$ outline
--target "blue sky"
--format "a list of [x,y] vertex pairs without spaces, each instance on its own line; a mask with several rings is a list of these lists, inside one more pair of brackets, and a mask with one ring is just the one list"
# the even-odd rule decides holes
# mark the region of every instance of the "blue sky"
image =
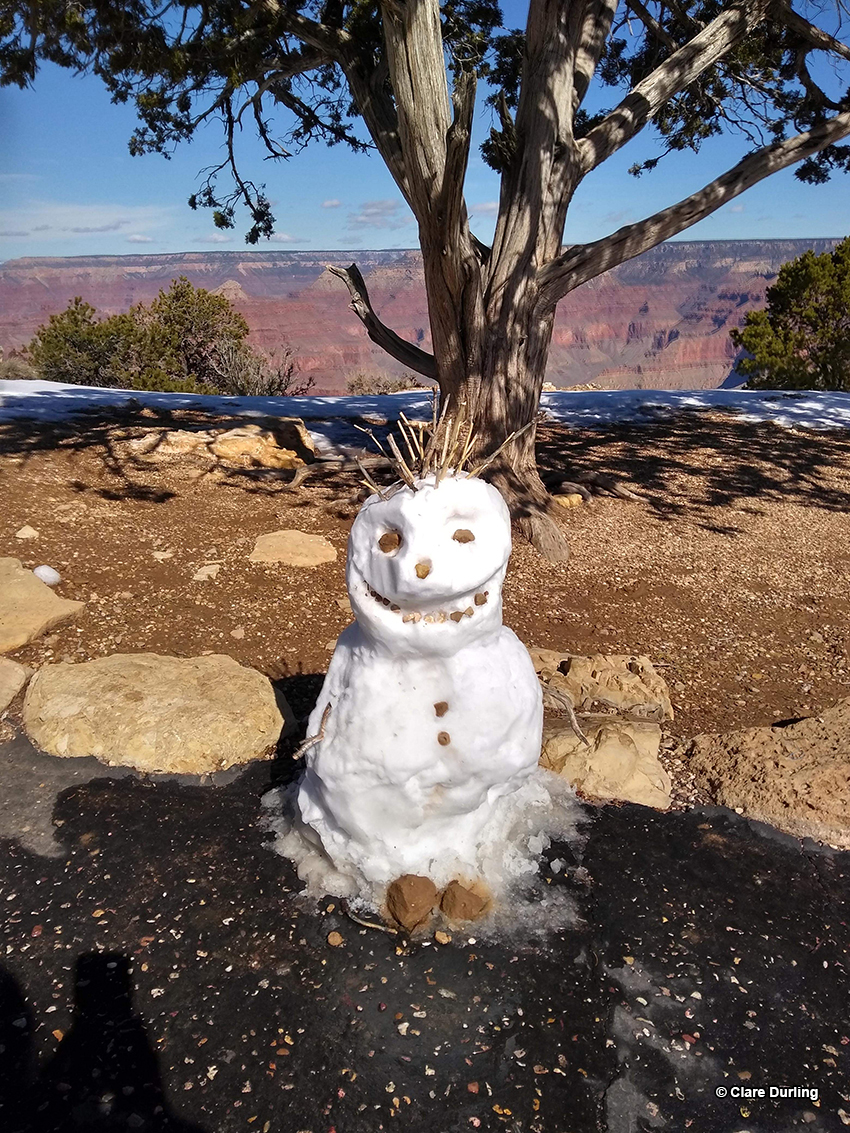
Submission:
[[[158,155],[131,158],[127,143],[136,121],[131,107],[112,105],[99,79],[78,76],[50,65],[43,69],[31,90],[0,89],[0,261],[25,256],[59,256],[246,249],[244,213],[234,231],[218,233],[207,210],[190,211],[185,200],[198,185],[198,171],[221,160],[221,127],[213,121],[168,161]],[[266,186],[278,221],[275,237],[257,246],[279,250],[408,248],[417,246],[417,225],[379,157],[316,144],[286,162],[264,161],[260,146],[247,129],[241,146],[243,174]],[[654,172],[636,180],[625,172],[631,164],[657,152],[656,140],[646,131],[584,182],[571,207],[564,241],[591,240],[680,199],[733,164],[747,149],[742,137],[713,138],[698,155],[671,155]],[[841,174],[825,186],[803,186],[789,170],[770,178],[682,235],[683,239],[711,239],[844,236],[850,231],[850,180]],[[485,166],[474,143],[465,188],[474,233],[485,242],[492,236],[499,178]],[[485,139],[493,118],[480,90],[473,143]],[[506,27],[522,21],[518,0],[506,4]],[[604,91],[599,102],[611,106],[615,92]]]

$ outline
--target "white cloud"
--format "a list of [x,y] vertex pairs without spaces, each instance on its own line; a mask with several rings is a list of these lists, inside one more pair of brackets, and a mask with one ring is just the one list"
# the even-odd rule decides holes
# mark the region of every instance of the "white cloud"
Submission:
[[224,232],[217,231],[208,235],[195,237],[192,242],[196,244],[225,244],[231,242],[232,237]]
[[133,234],[126,237],[126,241],[129,243],[138,244],[145,244],[153,242],[153,238],[142,234]]
[[745,210],[745,206],[746,205],[742,204],[731,205],[728,211],[732,213],[743,213]]
[[400,212],[404,207],[403,203],[398,200],[375,200],[363,202],[357,212],[349,213],[346,228],[359,228],[363,227],[374,228],[399,229],[411,225],[414,221],[413,217]]
[[156,206],[128,206],[113,204],[74,204],[45,200],[34,200],[25,205],[4,210],[4,218],[9,230],[27,235],[41,234],[41,239],[55,244],[88,236],[98,236],[119,232],[140,233],[164,228],[168,224],[175,209]]
[[302,243],[307,242],[307,238],[297,238],[285,233],[274,233],[270,238],[270,242],[283,244]]
[[475,217],[486,216],[498,216],[499,201],[487,201],[477,203],[470,206],[470,214]]
[[336,208],[341,205],[341,201],[337,199],[330,199],[322,202],[322,208]]

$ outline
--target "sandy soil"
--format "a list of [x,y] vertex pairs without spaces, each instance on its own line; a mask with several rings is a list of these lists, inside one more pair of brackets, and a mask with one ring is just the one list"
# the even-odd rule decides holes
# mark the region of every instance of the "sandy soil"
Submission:
[[[850,439],[846,433],[814,434],[743,423],[730,415],[693,413],[650,427],[576,431],[549,424],[540,431],[540,464],[570,472],[603,471],[624,480],[644,498],[639,504],[603,497],[563,515],[573,551],[570,563],[551,565],[517,537],[505,591],[505,619],[527,644],[575,652],[648,653],[670,682],[677,715],[672,736],[774,723],[832,704],[850,691]],[[357,476],[347,475],[288,491],[289,475],[220,467],[205,475],[188,460],[153,466],[131,456],[125,441],[165,422],[146,416],[84,415],[60,426],[21,422],[0,429],[0,554],[20,558],[27,568],[46,562],[61,572],[60,595],[87,602],[84,613],[13,655],[32,667],[56,660],[82,661],[114,652],[144,650],[183,655],[224,651],[274,678],[304,674],[301,714],[309,708],[337,635],[348,622],[343,575],[346,538],[356,509]],[[338,550],[338,561],[307,570],[247,561],[256,536],[282,527],[325,534]],[[198,568],[211,561],[221,565],[215,580],[191,581]],[[40,533],[37,540],[17,540],[14,533],[27,523]],[[174,425],[186,428],[189,414],[174,414]],[[153,552],[172,552],[160,562]]]

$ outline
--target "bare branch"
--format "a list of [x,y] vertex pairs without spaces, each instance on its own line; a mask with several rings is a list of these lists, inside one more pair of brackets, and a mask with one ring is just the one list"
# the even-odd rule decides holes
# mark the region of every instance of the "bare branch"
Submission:
[[580,285],[625,261],[642,253],[693,225],[771,174],[807,158],[850,134],[850,111],[844,111],[807,131],[781,142],[771,144],[749,155],[731,169],[693,194],[674,205],[591,244],[575,246],[541,269],[538,274],[539,294],[538,308],[543,315],[551,310],[561,298]]
[[850,47],[814,25],[797,13],[788,4],[783,4],[781,9],[783,22],[792,30],[796,32],[814,48],[835,53],[846,60],[850,60]]
[[672,51],[677,50],[677,45],[675,40],[644,5],[640,0],[626,0],[627,6],[638,18],[656,39]]
[[716,63],[741,42],[750,31],[764,19],[772,0],[744,0],[725,10],[684,46],[671,55],[633,89],[609,115],[579,142],[583,175],[595,168],[628,142],[656,115],[670,98],[686,88],[707,69]]
[[431,380],[437,380],[437,367],[435,357],[403,339],[387,327],[379,320],[372,307],[362,275],[356,265],[352,264],[348,269],[329,266],[328,271],[344,280],[348,287],[351,297],[350,309],[354,311],[363,323],[371,340],[407,367]]
[[321,49],[336,60],[341,60],[344,50],[350,46],[354,38],[343,29],[333,27],[311,20],[276,0],[260,0],[256,7],[265,11],[275,18],[277,31],[291,34],[310,46]]

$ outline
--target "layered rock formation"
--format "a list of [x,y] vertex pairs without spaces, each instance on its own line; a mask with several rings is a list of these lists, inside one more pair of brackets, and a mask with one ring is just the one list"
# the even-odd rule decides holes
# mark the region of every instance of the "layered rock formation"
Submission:
[[[328,265],[359,264],[379,316],[400,335],[430,350],[430,331],[418,250],[320,252],[203,252],[179,254],[17,259],[0,265],[0,345],[6,354],[26,343],[39,325],[78,294],[105,314],[124,311],[136,302],[149,301],[176,276],[185,275],[195,284],[225,294],[249,321],[253,343],[265,350],[280,350],[287,341],[294,348],[301,374],[315,377],[316,392],[341,392],[347,379],[359,371],[401,372],[401,367],[374,345],[349,307],[345,284],[326,270]],[[729,375],[735,359],[728,332],[752,309],[763,304],[765,291],[783,263],[810,248],[818,252],[832,249],[836,240],[670,242],[609,272],[574,292],[559,305],[547,378],[560,388],[591,381],[608,388],[707,388],[719,386]]]

